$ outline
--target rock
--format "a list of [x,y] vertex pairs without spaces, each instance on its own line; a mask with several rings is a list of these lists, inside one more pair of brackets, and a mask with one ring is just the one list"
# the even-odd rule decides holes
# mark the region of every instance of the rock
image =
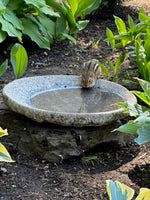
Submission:
[[13,144],[13,148],[17,150],[30,156],[34,155],[42,159],[55,163],[61,162],[63,160],[71,157],[78,156],[82,155],[85,151],[92,149],[103,143],[107,143],[107,145],[112,144],[125,145],[128,136],[125,136],[125,134],[111,132],[112,130],[120,125],[118,122],[114,122],[114,123],[106,126],[96,127],[83,127],[79,128],[71,127],[66,127],[44,123],[38,123],[31,120],[21,115],[11,111],[4,105],[1,96],[0,100],[1,104],[0,105],[0,126],[8,129],[8,136],[4,138],[8,141]]

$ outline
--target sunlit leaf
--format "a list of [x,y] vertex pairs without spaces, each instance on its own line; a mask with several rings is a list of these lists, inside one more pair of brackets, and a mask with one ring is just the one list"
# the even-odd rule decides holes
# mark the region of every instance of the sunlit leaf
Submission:
[[150,198],[150,189],[146,188],[141,188],[140,190],[140,194],[138,196],[135,200],[149,200]]
[[0,137],[2,137],[8,135],[7,130],[8,129],[3,130],[0,126]]
[[4,145],[0,143],[0,161],[7,162],[14,162],[11,158],[11,157],[7,150],[4,146]]
[[12,47],[11,52],[11,62],[13,67],[14,73],[16,78],[18,78],[23,75],[23,74],[26,69],[28,61],[28,57],[26,51],[23,46],[17,43]]

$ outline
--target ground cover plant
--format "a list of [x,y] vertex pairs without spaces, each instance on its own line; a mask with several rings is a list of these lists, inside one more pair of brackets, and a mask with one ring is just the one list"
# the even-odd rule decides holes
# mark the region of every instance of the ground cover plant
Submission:
[[[47,133],[65,134],[62,127],[40,125],[8,110],[4,105],[0,93],[0,126],[8,129],[9,135],[2,138],[2,142],[8,149],[12,158],[17,162],[11,163],[0,163],[0,180],[1,188],[0,187],[1,198],[9,200],[24,199],[62,200],[81,200],[86,199],[91,200],[95,199],[100,200],[108,200],[109,198],[106,193],[106,180],[116,180],[129,186],[135,190],[135,196],[138,196],[140,188],[144,187],[149,188],[150,181],[150,147],[149,143],[140,146],[131,141],[125,146],[120,148],[112,147],[107,145],[101,146],[95,151],[89,152],[84,154],[85,157],[93,156],[98,159],[89,160],[85,162],[82,158],[72,158],[59,164],[52,164],[33,156],[27,156],[18,151],[18,147],[20,144],[18,139],[22,136],[25,136],[21,139],[27,140],[26,135],[34,134],[36,138],[36,131],[41,132],[44,127]],[[106,38],[106,27],[109,27],[115,33],[114,21],[111,19],[103,20],[99,18],[95,19],[94,15],[87,27],[78,34],[76,40],[78,44],[75,45],[67,41],[69,40],[58,41],[51,47],[51,51],[38,49],[32,42],[32,44],[25,38],[26,49],[28,53],[28,67],[23,76],[25,77],[38,75],[57,74],[70,74],[79,75],[81,63],[91,59],[97,59],[104,65],[103,59],[109,56],[112,62],[120,56],[115,51],[113,55],[111,50],[103,40]],[[4,85],[13,80],[13,70],[8,64],[8,69],[0,78],[0,91]],[[0,45],[0,63],[3,63],[4,59],[10,55],[7,47],[12,43],[7,41]],[[102,38],[97,48],[92,48],[91,42],[98,40],[100,35]],[[126,12],[120,14],[126,16],[128,12],[133,18],[135,11],[127,8]],[[127,69],[124,62],[119,70]],[[128,118],[123,120],[123,124],[127,122]],[[147,12],[149,11],[148,7],[145,7]],[[106,75],[101,77],[107,79]],[[15,133],[15,137],[12,138],[13,133]],[[135,85],[133,90],[137,90]],[[6,168],[5,172],[1,168]],[[114,75],[109,71],[112,77]]]

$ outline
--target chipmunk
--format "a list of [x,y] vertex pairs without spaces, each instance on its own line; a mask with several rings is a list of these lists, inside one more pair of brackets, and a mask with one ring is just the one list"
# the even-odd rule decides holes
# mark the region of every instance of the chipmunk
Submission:
[[101,71],[101,67],[95,62],[93,61],[90,61],[83,63],[82,67],[81,82],[81,86],[85,88],[90,88],[94,86],[97,78],[100,78]]

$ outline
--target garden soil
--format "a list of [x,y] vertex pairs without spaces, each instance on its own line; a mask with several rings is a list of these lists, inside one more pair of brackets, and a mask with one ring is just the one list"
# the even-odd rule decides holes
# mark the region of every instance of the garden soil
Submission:
[[[106,189],[106,180],[117,180],[135,189],[135,197],[139,192],[140,187],[145,187],[150,188],[150,144],[138,145],[132,139],[124,147],[118,147],[107,145],[102,145],[95,149],[86,153],[79,157],[65,160],[58,164],[54,163],[49,163],[44,160],[34,156],[28,156],[19,152],[17,148],[13,145],[13,141],[7,140],[8,136],[2,139],[2,143],[6,146],[12,157],[15,162],[13,163],[0,163],[0,200],[95,200],[108,200]],[[108,27],[114,31],[116,30],[113,17],[108,16],[108,12],[104,15],[97,13],[94,15],[89,16],[90,22],[86,29],[80,32],[77,36],[77,45],[73,44],[67,40],[55,42],[51,47],[51,51],[40,49],[34,44],[26,38],[24,40],[24,45],[29,56],[29,62],[28,67],[23,77],[60,74],[71,75],[80,75],[81,71],[81,64],[86,61],[92,59],[96,59],[103,63],[106,56],[114,62],[116,58],[119,54],[120,50],[115,51],[113,55],[108,44],[102,40],[106,38],[106,27]],[[150,14],[150,3],[146,0],[124,1],[125,7],[119,9],[116,13],[125,20],[129,13],[136,21],[137,17],[137,12],[140,7],[144,7],[148,15]],[[12,44],[12,40],[8,40],[0,45],[0,63],[6,59],[9,55]],[[11,66],[10,65],[7,71],[0,79],[0,93],[4,85],[10,82],[14,79]],[[125,72],[129,66],[128,59],[119,72]],[[94,156],[92,160],[85,160],[84,157]],[[1,105],[0,109],[0,113],[4,112],[4,108]],[[126,87],[136,89],[136,85]],[[122,122],[126,122],[129,118],[122,120]],[[100,42],[97,46],[96,43],[100,38]],[[103,74],[101,78],[108,78]],[[14,118],[11,123],[15,123]],[[6,128],[1,124],[2,128]]]

